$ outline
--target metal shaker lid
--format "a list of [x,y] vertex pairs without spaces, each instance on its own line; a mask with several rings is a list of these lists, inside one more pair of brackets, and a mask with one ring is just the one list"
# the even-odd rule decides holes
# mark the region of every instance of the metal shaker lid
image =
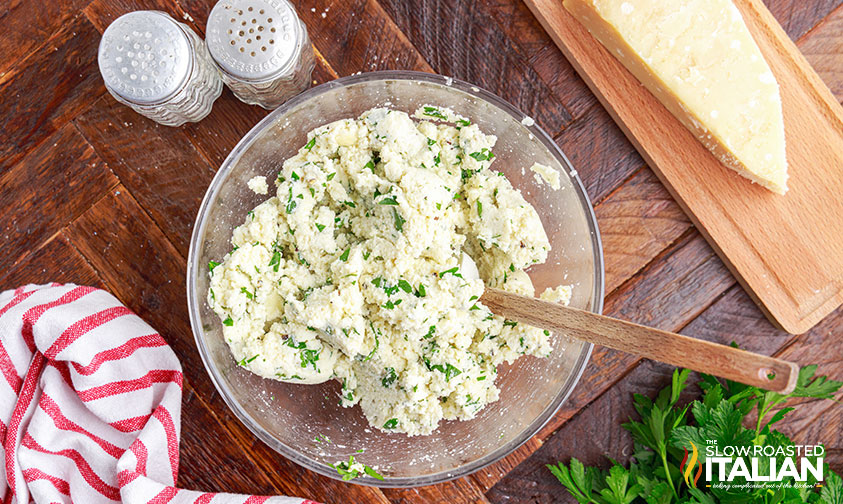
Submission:
[[168,14],[156,11],[135,11],[119,17],[107,27],[100,42],[98,56],[98,64],[107,88],[129,101],[140,104],[155,104],[165,101],[182,87],[189,76],[192,66],[192,49],[188,36]]
[[226,73],[240,80],[258,82],[270,80],[287,71],[295,62],[303,37],[299,30],[299,22],[295,12],[286,0],[220,0],[211,11],[206,25],[206,43],[213,58]]

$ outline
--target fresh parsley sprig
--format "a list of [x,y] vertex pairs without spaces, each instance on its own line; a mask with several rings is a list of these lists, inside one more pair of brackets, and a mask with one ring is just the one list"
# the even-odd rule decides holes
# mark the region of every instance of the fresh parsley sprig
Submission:
[[[833,399],[843,384],[823,376],[815,376],[817,365],[810,365],[800,369],[797,387],[793,393],[785,395],[703,374],[698,383],[703,392],[702,397],[688,404],[680,404],[680,396],[687,385],[689,370],[675,370],[670,385],[662,390],[654,400],[640,394],[633,394],[633,404],[641,420],[631,420],[622,426],[632,434],[635,452],[627,468],[615,461],[608,472],[595,467],[587,467],[573,457],[567,465],[562,463],[546,466],[580,504],[661,504],[682,503],[705,504],[727,503],[800,504],[843,504],[843,480],[825,464],[823,485],[817,489],[810,480],[807,488],[787,484],[796,482],[792,477],[784,478],[782,488],[723,489],[711,484],[710,488],[690,487],[682,482],[680,470],[685,449],[691,442],[702,448],[712,439],[720,446],[752,447],[757,446],[785,447],[795,444],[786,436],[770,427],[782,420],[794,407],[780,407],[791,398]],[[702,464],[706,459],[705,450],[700,450],[699,456]],[[738,485],[746,481],[736,477],[734,483]],[[754,428],[744,427],[751,422]]]

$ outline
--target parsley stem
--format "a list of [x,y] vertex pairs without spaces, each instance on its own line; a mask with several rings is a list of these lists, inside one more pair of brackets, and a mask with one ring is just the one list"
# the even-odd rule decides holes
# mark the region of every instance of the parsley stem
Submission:
[[665,469],[666,478],[673,494],[677,502],[679,501],[679,497],[674,484],[668,468],[668,465],[666,457],[666,448],[662,448],[660,451],[660,456],[663,463],[664,471]]

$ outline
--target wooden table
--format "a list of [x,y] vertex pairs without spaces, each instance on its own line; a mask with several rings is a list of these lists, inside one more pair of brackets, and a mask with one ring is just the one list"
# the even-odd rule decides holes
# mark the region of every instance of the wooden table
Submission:
[[[535,437],[504,460],[469,477],[441,485],[409,490],[380,490],[343,483],[308,472],[262,445],[229,411],[207,377],[193,342],[185,302],[184,271],[193,220],[206,187],[232,146],[267,112],[239,102],[226,90],[206,120],[177,129],[158,126],[117,103],[104,89],[95,58],[101,31],[120,14],[145,7],[166,11],[202,32],[213,0],[23,0],[0,3],[4,32],[0,40],[0,244],[0,290],[31,282],[74,282],[107,288],[160,331],[181,358],[185,373],[180,484],[185,488],[251,493],[300,495],[326,502],[572,502],[543,465],[574,455],[588,463],[606,464],[605,456],[623,459],[631,453],[631,440],[618,425],[632,415],[631,392],[653,393],[668,382],[668,367],[602,348],[596,348],[582,381],[556,417]],[[518,0],[457,1],[453,0],[347,0],[331,2],[294,1],[309,31],[317,54],[315,84],[358,72],[386,69],[411,69],[459,77],[493,91],[535,118],[555,139],[576,166],[595,205],[606,253],[606,314],[630,320],[783,357],[803,364],[820,363],[820,372],[843,379],[843,310],[838,310],[809,333],[794,337],[772,328],[587,89],[523,3]],[[838,97],[843,99],[843,0],[767,0],[772,11]],[[843,406],[817,401],[802,406],[778,427],[800,443],[824,442],[832,469],[843,471]]]

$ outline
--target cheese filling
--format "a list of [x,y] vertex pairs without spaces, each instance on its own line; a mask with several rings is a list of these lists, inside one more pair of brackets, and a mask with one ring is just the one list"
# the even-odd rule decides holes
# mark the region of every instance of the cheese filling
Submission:
[[[550,246],[537,212],[500,172],[491,170],[496,139],[461,117],[453,124],[430,121],[452,119],[446,110],[428,106],[417,111],[418,122],[403,112],[382,108],[371,109],[356,119],[341,120],[313,130],[297,154],[284,162],[276,181],[277,194],[256,207],[232,233],[233,250],[212,271],[208,302],[222,320],[224,336],[238,364],[261,376],[289,382],[314,384],[335,378],[342,384],[340,402],[344,408],[359,404],[370,423],[380,429],[414,435],[431,433],[443,419],[470,419],[497,397],[496,366],[524,355],[546,356],[551,350],[548,332],[497,317],[478,301],[486,285],[532,296],[535,291],[525,269],[546,259]],[[568,285],[547,292],[543,297],[567,303],[572,293]],[[476,263],[479,276],[463,275],[461,257],[465,251]]]

